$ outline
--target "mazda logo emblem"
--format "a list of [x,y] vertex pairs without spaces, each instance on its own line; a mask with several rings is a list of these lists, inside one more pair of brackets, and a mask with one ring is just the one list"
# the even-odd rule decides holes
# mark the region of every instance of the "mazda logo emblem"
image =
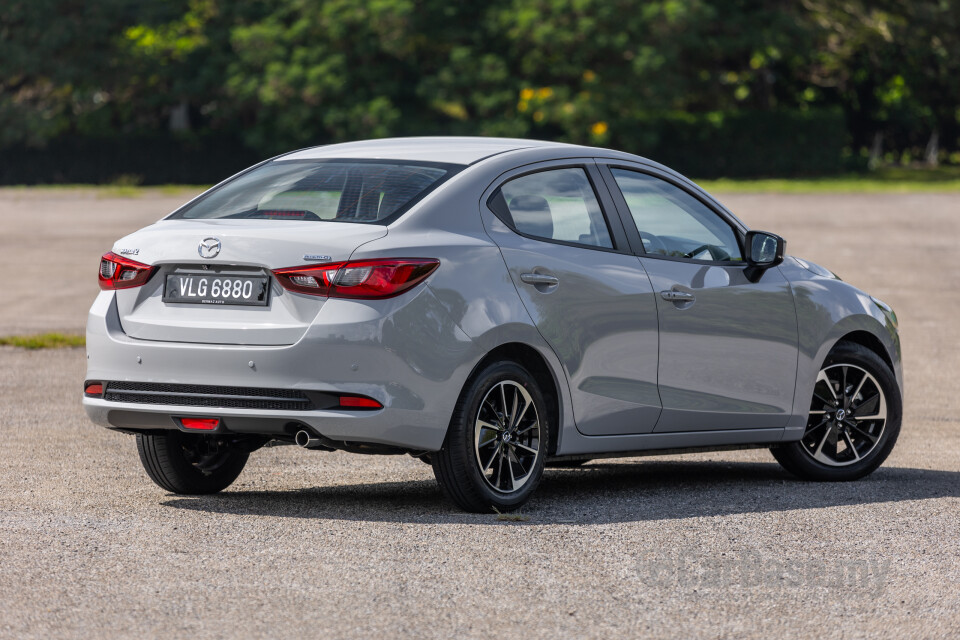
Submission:
[[201,241],[198,248],[198,252],[201,257],[207,259],[215,258],[221,252],[221,242],[218,238],[210,237]]

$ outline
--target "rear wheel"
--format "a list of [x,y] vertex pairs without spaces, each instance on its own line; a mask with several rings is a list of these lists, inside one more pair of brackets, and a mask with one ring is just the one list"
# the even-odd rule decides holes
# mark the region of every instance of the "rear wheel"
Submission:
[[827,358],[817,376],[805,432],[800,441],[771,449],[774,456],[783,467],[801,478],[822,481],[841,481],[858,479],[874,471],[889,455],[899,434],[902,412],[901,398],[894,374],[889,367],[877,354],[859,344],[840,342]]
[[150,478],[163,489],[177,494],[207,494],[219,492],[229,486],[241,473],[250,455],[246,452],[231,448],[214,436],[204,436],[173,431],[160,434],[137,434],[137,446],[142,464]]
[[499,362],[486,367],[468,382],[457,404],[441,451],[431,454],[434,473],[445,494],[461,508],[473,512],[508,511],[516,509],[528,501],[542,477],[549,436],[548,413],[544,398],[536,381],[526,369],[514,362]]

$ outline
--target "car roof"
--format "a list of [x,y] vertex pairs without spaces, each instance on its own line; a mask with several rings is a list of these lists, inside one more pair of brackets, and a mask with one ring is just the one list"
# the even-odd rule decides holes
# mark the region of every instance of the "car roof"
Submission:
[[402,138],[391,138],[334,144],[303,149],[281,156],[281,160],[303,160],[332,158],[381,159],[447,163],[468,165],[492,156],[512,151],[535,148],[555,148],[586,149],[577,145],[537,140],[485,137],[406,137]]

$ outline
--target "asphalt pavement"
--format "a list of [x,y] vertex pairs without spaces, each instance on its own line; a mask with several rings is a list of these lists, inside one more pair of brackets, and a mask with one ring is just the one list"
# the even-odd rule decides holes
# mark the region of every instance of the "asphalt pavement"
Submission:
[[[518,522],[460,512],[444,501],[429,467],[412,458],[315,452],[282,446],[257,451],[234,486],[218,496],[181,498],[152,485],[140,467],[133,438],[90,425],[79,404],[85,357],[82,349],[32,352],[0,346],[0,637],[419,637],[855,637],[945,638],[960,632],[960,377],[960,261],[960,196],[951,194],[883,195],[735,195],[720,198],[750,226],[784,234],[789,252],[821,264],[891,304],[900,318],[907,392],[901,439],[887,463],[864,481],[840,484],[799,482],[782,470],[765,450],[593,462],[580,469],[549,471]],[[155,193],[136,198],[110,198],[92,191],[0,190],[0,268],[8,275],[0,311],[0,336],[51,330],[82,333],[86,309],[95,295],[97,259],[117,238],[160,217],[190,195]]]

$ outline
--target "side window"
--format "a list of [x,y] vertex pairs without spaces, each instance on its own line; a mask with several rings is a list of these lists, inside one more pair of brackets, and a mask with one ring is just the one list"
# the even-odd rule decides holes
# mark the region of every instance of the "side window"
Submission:
[[687,192],[665,181],[650,175],[623,169],[612,168],[611,172],[624,197],[641,237],[645,251],[650,254],[709,261],[741,261],[742,257],[734,230],[720,216]]
[[522,233],[540,238],[613,249],[613,243],[604,217],[595,193],[584,169],[580,168],[564,168],[543,171],[518,177],[504,184],[490,200],[491,209],[502,219]]

